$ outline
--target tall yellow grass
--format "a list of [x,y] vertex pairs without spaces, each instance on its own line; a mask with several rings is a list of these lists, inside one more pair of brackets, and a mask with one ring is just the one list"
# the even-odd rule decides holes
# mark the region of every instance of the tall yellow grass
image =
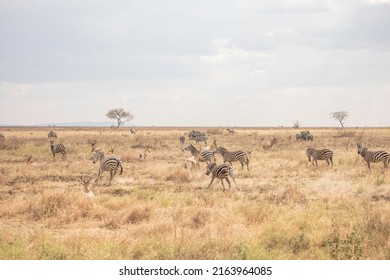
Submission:
[[[134,136],[126,127],[113,131],[108,128],[55,128],[58,135],[57,143],[62,142],[67,148],[67,160],[62,160],[60,156],[53,160],[47,135],[50,128],[0,128],[5,137],[0,144],[0,259],[390,259],[390,189],[389,170],[383,171],[383,163],[373,164],[371,173],[356,151],[356,142],[363,143],[371,149],[390,150],[390,128],[360,129],[310,129],[315,138],[313,142],[295,141],[297,130],[285,128],[266,129],[246,128],[235,128],[235,135],[229,134],[224,128],[200,128],[209,138],[209,143],[216,139],[217,144],[231,150],[242,149],[251,150],[250,171],[242,170],[239,163],[233,163],[237,183],[241,191],[232,188],[223,192],[220,182],[215,182],[211,188],[206,190],[211,178],[205,175],[206,163],[200,163],[200,169],[186,170],[182,162],[191,154],[182,149],[191,142],[187,139],[183,147],[178,138],[189,132],[187,128],[145,128],[138,129]],[[107,186],[109,175],[105,172],[98,183],[90,182],[95,197],[84,196],[82,183],[79,178],[86,175],[96,177],[99,168],[90,161],[91,154],[90,139],[94,139],[107,154],[111,147],[123,162],[124,174],[115,176],[111,186]],[[309,146],[334,150],[334,168],[329,168],[320,160],[318,169],[310,164],[304,152]],[[269,150],[263,151],[262,142],[277,137],[277,144]],[[149,144],[151,152],[144,161],[139,161],[139,153]],[[222,157],[217,155],[217,162],[222,162]],[[27,154],[31,160],[27,162]]]

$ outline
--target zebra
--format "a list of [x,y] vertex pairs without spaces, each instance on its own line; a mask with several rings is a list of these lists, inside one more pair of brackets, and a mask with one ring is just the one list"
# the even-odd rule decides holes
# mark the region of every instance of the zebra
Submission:
[[222,155],[224,162],[228,162],[232,163],[233,162],[238,161],[241,163],[242,169],[244,168],[244,164],[246,164],[248,172],[249,170],[249,157],[247,152],[240,150],[232,152],[230,152],[226,149],[222,147],[218,147],[215,152],[215,153],[219,153]]
[[312,141],[314,140],[314,136],[308,131],[301,131],[301,132],[296,134],[296,140],[301,140],[310,141],[308,140]]
[[275,137],[270,140],[265,142],[264,142],[262,146],[264,150],[268,150],[272,148],[277,141],[277,140]]
[[223,185],[223,191],[225,191],[225,189],[223,181],[224,179],[228,182],[229,188],[230,189],[231,184],[229,178],[228,179],[229,175],[233,180],[235,184],[237,189],[240,190],[237,185],[233,174],[233,168],[231,164],[229,163],[225,163],[218,165],[214,162],[210,162],[207,166],[206,176],[207,175],[212,174],[212,178],[210,183],[207,189],[210,188],[215,178],[221,179],[222,187]]
[[66,149],[64,145],[62,143],[58,144],[54,144],[54,142],[52,139],[50,142],[51,151],[53,155],[54,161],[55,159],[55,154],[57,153],[61,153],[64,160],[66,157]]
[[113,178],[116,174],[119,168],[120,168],[120,172],[119,174],[120,176],[123,172],[123,168],[121,164],[121,160],[117,157],[115,156],[111,156],[105,157],[103,152],[95,152],[92,157],[92,160],[94,164],[99,161],[100,163],[98,175],[95,181],[96,183],[100,178],[101,176],[104,171],[109,171],[110,173],[109,185],[111,185],[111,182]]
[[[325,160],[327,163],[329,167],[330,163],[333,169],[333,151],[332,151],[329,149],[322,149],[320,150],[312,148],[308,148],[306,152],[306,154],[310,162],[311,160],[312,164],[313,166],[314,164],[317,168],[318,167],[317,160]],[[312,157],[313,161],[311,159]]]
[[197,144],[203,141],[207,146],[207,138],[204,134],[199,131],[198,131],[193,130],[189,132],[188,136],[190,140],[195,140]]
[[185,150],[190,151],[192,156],[193,156],[199,161],[203,162],[207,162],[216,161],[215,158],[214,152],[210,150],[206,150],[202,149],[203,150],[198,151],[193,144],[190,144],[188,147],[184,148]]
[[50,131],[48,134],[48,138],[57,138],[57,134],[53,131]]
[[390,159],[390,155],[388,152],[384,151],[369,151],[366,147],[361,144],[357,144],[358,154],[360,154],[367,163],[369,169],[371,172],[371,170],[370,162],[376,163],[382,161],[384,164],[384,168],[385,170],[388,166]]

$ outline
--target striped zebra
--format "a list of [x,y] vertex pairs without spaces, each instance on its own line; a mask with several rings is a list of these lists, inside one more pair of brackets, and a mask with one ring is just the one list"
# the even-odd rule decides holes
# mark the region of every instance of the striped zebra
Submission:
[[51,151],[53,155],[54,160],[55,160],[55,156],[57,153],[61,153],[64,160],[66,157],[66,149],[65,147],[62,143],[58,144],[54,144],[54,142],[52,139],[50,142]]
[[210,150],[203,150],[198,151],[193,144],[190,144],[188,147],[184,148],[186,150],[191,152],[191,155],[195,157],[198,161],[203,162],[213,162],[217,161],[215,159],[214,152]]
[[369,169],[371,170],[370,162],[376,163],[382,161],[384,165],[385,170],[388,166],[390,159],[390,155],[388,152],[384,151],[369,151],[366,147],[361,144],[357,144],[358,154],[362,156],[363,158],[367,163]]
[[225,163],[218,165],[214,162],[212,162],[207,165],[207,168],[206,175],[212,174],[212,178],[210,183],[207,189],[210,188],[215,178],[221,179],[222,186],[224,191],[225,189],[223,181],[224,179],[228,182],[229,188],[230,189],[231,184],[229,178],[228,179],[229,175],[233,180],[235,184],[237,189],[240,190],[237,185],[233,174],[233,168],[231,164],[229,163]]
[[327,163],[329,167],[330,163],[333,169],[333,151],[332,151],[329,149],[320,149],[308,148],[306,152],[306,154],[310,162],[311,160],[312,164],[313,166],[314,164],[317,168],[318,166],[317,161],[320,160],[325,160]]
[[120,176],[123,172],[123,168],[121,164],[121,160],[117,157],[115,156],[111,156],[105,157],[103,152],[95,152],[92,157],[92,160],[94,164],[99,161],[100,164],[99,169],[98,175],[95,181],[96,183],[100,178],[101,176],[104,171],[108,171],[110,172],[110,176],[109,185],[111,185],[111,182],[113,178],[116,174],[119,168],[120,168],[120,172],[119,174]]
[[248,172],[249,170],[249,157],[247,152],[240,150],[232,152],[230,152],[226,149],[222,147],[218,147],[215,152],[215,153],[219,153],[222,155],[224,162],[228,162],[231,163],[237,161],[238,161],[241,163],[242,169],[244,168],[244,164],[246,164]]
[[57,138],[57,134],[53,131],[50,131],[48,134],[48,138]]

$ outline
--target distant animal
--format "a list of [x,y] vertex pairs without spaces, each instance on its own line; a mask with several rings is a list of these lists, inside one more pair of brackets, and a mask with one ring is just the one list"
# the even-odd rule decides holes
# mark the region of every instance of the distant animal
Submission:
[[185,137],[184,136],[180,136],[179,140],[181,144],[184,144],[185,142]]
[[206,175],[212,174],[212,178],[210,183],[208,187],[206,188],[210,188],[215,178],[221,179],[221,183],[224,191],[225,189],[223,181],[224,179],[228,182],[229,188],[230,189],[231,184],[229,178],[230,177],[232,178],[235,184],[237,189],[239,190],[239,189],[236,183],[233,173],[233,168],[231,164],[229,163],[225,163],[218,165],[214,162],[212,162],[207,165],[207,168]]
[[235,134],[235,131],[233,129],[227,128],[228,133],[231,134]]
[[102,149],[96,146],[96,141],[94,140],[89,140],[89,142],[91,146],[91,152],[104,152]]
[[188,135],[189,139],[191,140],[195,140],[197,144],[200,142],[204,142],[207,146],[207,138],[204,134],[199,131],[192,130]]
[[132,128],[130,130],[131,134],[136,134],[136,130]]
[[87,197],[94,197],[94,194],[89,184],[92,178],[88,176],[81,176],[80,179],[83,185],[83,189],[84,193]]
[[54,144],[54,142],[52,139],[50,142],[51,151],[53,155],[54,160],[57,153],[61,153],[64,160],[66,157],[66,149],[65,147],[62,143],[58,144]]
[[312,164],[313,166],[314,164],[317,168],[318,166],[317,160],[325,160],[327,163],[329,167],[330,163],[333,168],[333,151],[332,151],[329,149],[320,149],[320,150],[312,148],[308,148],[306,152],[306,154],[310,162],[311,160]]
[[237,161],[239,161],[241,164],[243,170],[244,167],[244,163],[247,167],[247,170],[249,170],[249,158],[248,153],[242,150],[241,150],[230,152],[225,148],[223,147],[218,147],[215,152],[215,153],[219,153],[222,155],[223,159],[224,162],[228,162],[231,163]]
[[369,151],[366,147],[361,144],[357,144],[357,150],[359,155],[361,155],[366,162],[369,169],[371,172],[371,168],[370,163],[373,162],[371,163],[383,162],[384,166],[384,169],[387,169],[390,159],[390,155],[388,152],[384,151]]
[[29,164],[35,163],[35,160],[32,155],[28,154],[29,155],[25,155],[25,161],[28,165]]
[[57,138],[57,133],[53,132],[55,131],[50,131],[48,134],[48,138]]
[[113,178],[116,174],[119,168],[120,168],[120,172],[119,174],[120,176],[123,172],[123,168],[121,164],[121,160],[117,157],[112,155],[112,156],[105,157],[103,152],[94,152],[93,157],[92,155],[92,160],[94,164],[99,161],[100,165],[99,166],[99,170],[98,175],[95,181],[96,182],[99,180],[103,172],[106,171],[110,172],[109,186],[110,185]]
[[195,156],[192,156],[190,157],[186,159],[185,159],[184,163],[184,167],[187,169],[191,170],[192,172],[192,170],[195,166],[199,166],[197,167],[200,168],[199,163],[196,159]]
[[276,144],[277,140],[275,137],[270,140],[266,141],[262,144],[262,146],[264,150],[268,150],[270,149]]
[[150,151],[149,146],[146,147],[146,148],[139,153],[139,159],[140,161],[144,161],[146,158],[148,153],[149,155]]
[[314,136],[308,131],[301,131],[301,132],[296,134],[296,140],[312,141],[314,140]]

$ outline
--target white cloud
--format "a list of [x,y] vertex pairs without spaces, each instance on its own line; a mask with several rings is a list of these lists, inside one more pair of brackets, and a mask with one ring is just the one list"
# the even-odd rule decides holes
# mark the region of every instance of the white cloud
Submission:
[[362,0],[362,2],[370,5],[375,5],[386,4],[390,5],[390,0]]

